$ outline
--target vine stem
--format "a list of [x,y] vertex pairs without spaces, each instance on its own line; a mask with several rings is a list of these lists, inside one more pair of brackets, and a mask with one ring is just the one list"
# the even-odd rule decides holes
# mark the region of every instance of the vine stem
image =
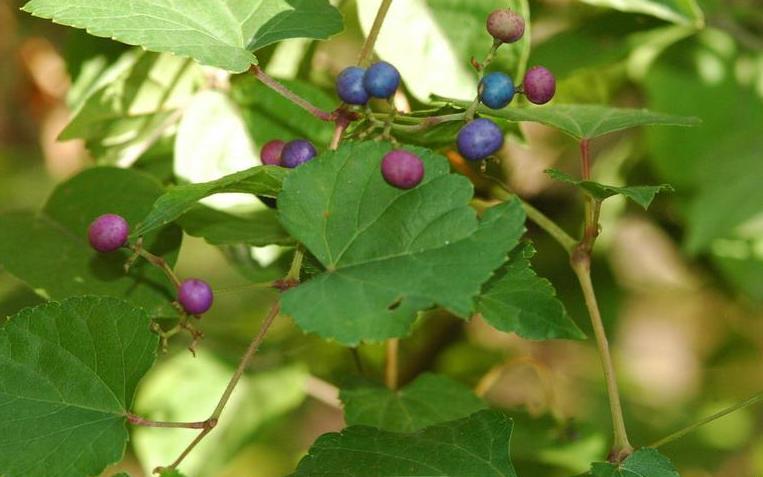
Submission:
[[314,105],[305,99],[291,91],[285,86],[270,76],[258,65],[252,65],[249,71],[267,86],[298,106],[304,109],[318,119],[327,122],[335,120],[335,114],[324,111]]
[[151,420],[132,414],[127,414],[127,419],[130,424],[147,427],[164,428],[175,428],[198,429],[203,429],[209,426],[208,421],[190,422],[178,422],[156,421]]
[[751,396],[747,399],[700,420],[661,439],[649,445],[648,447],[657,448],[679,439],[702,426],[706,425],[729,414],[753,405],[763,401],[763,392]]
[[399,370],[398,362],[399,354],[399,338],[394,338],[387,340],[386,345],[385,381],[388,388],[392,390],[396,390],[398,386],[399,376],[398,370]]
[[375,17],[374,22],[358,56],[357,62],[358,66],[367,66],[374,47],[383,24],[392,2],[392,0],[382,0]]
[[[142,240],[139,239],[138,243],[128,247],[136,254],[146,259],[150,263],[163,271],[169,280],[173,283],[176,288],[179,288],[181,283],[179,279],[165,259],[149,252],[142,247]],[[131,259],[125,267],[127,271],[135,259]]]

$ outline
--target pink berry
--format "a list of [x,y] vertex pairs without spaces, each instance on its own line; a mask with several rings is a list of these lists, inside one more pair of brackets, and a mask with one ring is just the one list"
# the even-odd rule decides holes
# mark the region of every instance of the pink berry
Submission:
[[530,102],[537,104],[544,104],[548,102],[554,97],[556,89],[556,81],[554,75],[547,69],[541,66],[536,66],[529,69],[525,75],[522,87],[524,93]]
[[281,165],[281,157],[283,149],[286,143],[280,140],[273,140],[266,143],[261,149],[260,156],[262,164],[267,165]]
[[424,174],[424,166],[422,160],[416,155],[407,151],[398,149],[387,153],[382,160],[381,167],[382,174],[387,183],[395,187],[402,189],[410,189],[416,186],[422,181]]
[[512,43],[517,41],[523,36],[525,28],[524,18],[515,12],[509,9],[499,9],[494,11],[488,16],[486,25],[488,31],[495,39],[505,43]]
[[88,237],[90,245],[96,250],[103,253],[113,252],[123,246],[127,240],[129,232],[129,225],[123,217],[115,214],[106,214],[98,217],[91,223],[88,229]]
[[199,315],[204,313],[212,306],[213,300],[213,292],[210,286],[205,281],[198,279],[188,279],[182,282],[178,290],[178,301],[186,312],[193,315]]

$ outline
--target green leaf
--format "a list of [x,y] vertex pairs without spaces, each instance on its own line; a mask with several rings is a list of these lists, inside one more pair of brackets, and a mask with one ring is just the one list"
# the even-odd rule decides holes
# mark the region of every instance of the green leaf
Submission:
[[130,409],[137,384],[154,362],[158,338],[150,329],[150,319],[144,311],[116,298],[102,297],[74,297],[59,303],[49,303],[20,311],[0,328],[0,460],[0,473],[5,477],[87,477],[99,474],[108,465],[121,459],[128,439],[125,414]]
[[345,419],[348,425],[366,425],[388,431],[401,432],[414,432],[429,426],[466,417],[485,408],[486,404],[464,385],[444,376],[426,373],[400,390],[394,391],[382,386],[371,384],[341,390],[340,398],[344,404]]
[[187,477],[182,473],[176,469],[171,469],[169,470],[163,470],[159,475],[159,477]]
[[[678,116],[653,112],[643,109],[635,109],[617,108],[595,105],[580,105],[568,104],[521,108],[517,107],[509,107],[499,110],[494,110],[481,106],[478,113],[483,116],[503,119],[518,122],[524,121],[537,122],[558,129],[578,140],[594,138],[618,131],[636,127],[657,125],[672,126],[697,126],[701,121],[695,117]],[[453,101],[454,105],[464,108],[468,107],[469,102],[459,101]]]
[[[98,254],[88,244],[87,229],[92,220],[105,213],[115,213],[123,216],[133,226],[149,212],[152,204],[161,194],[163,189],[155,179],[137,171],[105,167],[88,169],[58,186],[39,214],[11,213],[0,215],[0,264],[46,299],[59,299],[86,294],[94,294],[122,297],[146,309],[151,316],[175,316],[176,313],[170,304],[176,293],[163,272],[140,259],[127,274],[122,267],[131,254],[125,249],[106,254]],[[145,237],[144,246],[153,253],[162,256],[172,265],[175,261],[183,235],[177,226],[156,229]]]
[[247,170],[228,175],[217,180],[203,183],[180,185],[171,188],[156,200],[151,211],[141,222],[131,236],[138,236],[143,235],[175,220],[195,206],[198,201],[213,194],[234,192],[261,195],[268,197],[275,197],[280,190],[282,181],[290,170],[275,166],[258,166]]
[[[475,96],[477,89],[477,77],[468,60],[473,57],[479,61],[484,60],[494,40],[485,29],[486,17],[494,10],[500,8],[510,8],[522,14],[526,21],[525,35],[519,42],[502,45],[489,69],[506,72],[517,81],[523,76],[530,50],[531,24],[528,0],[411,0],[396,3],[388,12],[385,24],[394,27],[381,29],[375,48],[379,57],[397,66],[408,90],[421,101],[428,101],[433,94],[466,100]],[[368,35],[381,0],[358,0],[358,15],[362,29]],[[407,32],[415,32],[416,38],[425,38],[427,41],[412,41]],[[431,74],[440,71],[444,74]]]
[[[333,134],[333,123],[316,120],[311,114],[271,89],[252,76],[233,77],[231,88],[231,97],[238,104],[255,144],[261,146],[271,140],[278,139],[287,141],[294,139],[307,139],[317,144],[328,144]],[[328,94],[319,88],[309,83],[295,80],[279,80],[285,86],[298,95],[324,111],[332,111],[340,104],[336,97]]]
[[218,211],[198,204],[180,217],[177,222],[188,235],[204,238],[211,245],[226,245],[245,244],[251,246],[264,246],[273,244],[284,245],[293,244],[293,240],[283,228],[278,220],[277,214],[271,209],[260,210],[252,213],[240,216]]
[[341,432],[323,435],[314,443],[307,456],[303,458],[292,477],[338,476],[357,477],[407,477],[416,476],[439,477],[517,477],[508,452],[513,424],[501,411],[485,410],[466,418],[429,427],[414,433],[395,433],[364,426],[352,426]]
[[598,6],[611,8],[627,12],[641,13],[649,15],[678,24],[685,25],[691,25],[697,28],[702,28],[704,25],[704,14],[695,0],[580,0],[586,3]]
[[[60,135],[61,140],[84,139],[88,149],[98,160],[108,163],[132,164],[144,152],[167,125],[176,122],[180,111],[203,81],[203,73],[200,67],[187,60],[169,55],[161,55],[144,51],[132,50],[123,55],[111,65],[100,64],[101,71],[96,74],[86,68],[75,86],[83,91],[71,106],[76,110],[72,119]],[[85,85],[91,75],[98,78],[93,84]],[[98,63],[92,66],[98,68]]]
[[531,267],[530,258],[536,253],[532,245],[528,244],[511,252],[509,261],[486,283],[477,302],[477,310],[490,325],[504,332],[515,332],[524,338],[537,340],[556,339],[584,339],[585,335],[569,317],[563,304],[557,297],[552,284],[547,280],[537,276]]
[[643,448],[638,450],[626,459],[622,464],[618,465],[607,463],[594,463],[592,466],[592,477],[679,477],[678,473],[672,464],[669,459],[660,454],[657,450],[648,448]]
[[462,317],[471,316],[473,301],[481,286],[504,261],[524,231],[524,211],[516,200],[488,209],[480,222],[469,204],[474,189],[465,177],[449,173],[448,160],[425,149],[411,148],[425,163],[425,178],[415,189],[401,190],[387,184],[381,176],[380,166],[383,155],[393,148],[389,143],[366,142],[345,144],[337,152],[329,151],[297,169],[286,179],[278,201],[280,220],[285,229],[314,255],[328,270],[282,295],[283,312],[291,315],[304,330],[351,345],[364,340],[376,340],[405,335],[418,311],[439,305]]
[[342,15],[326,0],[244,0],[233,2],[225,0],[207,0],[203,5],[193,0],[162,1],[138,0],[114,3],[108,0],[71,0],[64,3],[54,0],[31,0],[21,9],[36,16],[49,19],[57,23],[85,29],[92,35],[111,38],[132,45],[139,45],[150,51],[165,52],[192,58],[201,63],[241,74],[258,61],[252,52],[275,42],[291,38],[309,38],[324,39],[342,30]]
[[655,186],[631,186],[623,187],[609,186],[590,181],[578,180],[560,171],[553,169],[549,169],[545,171],[553,179],[573,185],[581,189],[587,194],[597,200],[602,201],[615,195],[622,195],[632,200],[645,209],[649,207],[657,193],[664,191],[674,191],[673,187],[667,184]]

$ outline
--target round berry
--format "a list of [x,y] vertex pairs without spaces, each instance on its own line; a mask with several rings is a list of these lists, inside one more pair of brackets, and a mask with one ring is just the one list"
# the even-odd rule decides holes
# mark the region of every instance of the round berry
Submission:
[[197,279],[187,279],[180,284],[178,291],[178,301],[184,310],[188,313],[194,315],[199,315],[209,310],[213,302],[213,293],[211,287],[205,281]]
[[480,82],[479,89],[481,102],[490,108],[495,109],[501,109],[511,102],[515,93],[515,88],[512,79],[506,74],[499,72],[493,72],[485,76]]
[[499,9],[494,11],[488,16],[486,24],[488,32],[496,39],[504,43],[512,43],[517,41],[523,36],[525,28],[525,22],[521,15],[509,9]]
[[522,88],[524,93],[530,102],[537,104],[544,104],[548,102],[554,97],[556,89],[556,81],[554,75],[547,69],[541,66],[535,66],[527,71],[524,77]]
[[356,105],[363,105],[367,103],[369,99],[369,95],[363,85],[364,81],[365,69],[356,66],[352,66],[343,70],[336,79],[336,90],[339,97],[346,103]]
[[311,160],[316,156],[317,152],[314,146],[308,140],[294,140],[289,142],[284,146],[281,157],[281,162],[284,167],[291,168],[295,168],[301,164]]
[[422,160],[416,155],[407,151],[398,149],[390,152],[385,155],[381,163],[381,171],[384,178],[388,184],[401,189],[411,189],[420,183],[424,175],[424,166]]
[[484,159],[498,151],[502,147],[504,140],[504,135],[500,128],[491,120],[483,118],[479,118],[472,121],[464,126],[459,132],[457,138],[457,146],[460,153],[463,157],[469,160],[475,161]]
[[122,217],[115,214],[106,214],[98,217],[91,223],[88,229],[88,237],[90,245],[97,251],[105,253],[114,251],[120,248],[126,243],[129,232],[129,223]]
[[400,85],[401,78],[397,69],[389,63],[381,61],[371,65],[366,72],[363,82],[364,87],[369,95],[378,98],[388,98],[392,96]]
[[263,165],[281,165],[281,160],[282,152],[286,143],[280,140],[273,140],[266,143],[262,148],[260,154],[260,158]]

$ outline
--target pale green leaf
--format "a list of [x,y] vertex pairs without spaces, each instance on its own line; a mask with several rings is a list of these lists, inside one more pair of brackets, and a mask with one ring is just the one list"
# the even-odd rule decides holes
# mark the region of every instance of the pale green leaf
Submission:
[[[105,213],[115,213],[123,216],[133,228],[151,209],[152,204],[162,193],[163,187],[152,177],[133,170],[101,167],[87,170],[58,186],[40,213],[9,213],[0,215],[0,264],[46,299],[59,299],[86,294],[118,296],[144,308],[153,316],[175,316],[176,312],[170,304],[175,296],[175,291],[162,271],[143,260],[138,261],[126,274],[123,267],[131,254],[126,248],[107,254],[99,254],[90,247],[87,236],[87,229],[92,220]],[[177,226],[157,228],[145,236],[144,247],[167,260],[170,265],[174,264],[181,243],[182,233]]]
[[125,415],[130,409],[137,384],[154,362],[158,338],[150,329],[150,320],[146,312],[116,298],[98,297],[76,297],[23,310],[9,319],[0,329],[0,461],[0,473],[5,477],[88,477],[99,474],[108,465],[121,459],[128,439]]
[[276,212],[272,208],[239,215],[218,211],[201,205],[197,205],[180,217],[177,222],[185,232],[194,237],[202,237],[209,243],[215,245],[226,245],[245,244],[251,246],[260,247],[273,244],[284,245],[293,244],[293,240],[283,228],[278,220]]
[[425,175],[422,183],[413,189],[401,190],[387,184],[381,176],[380,166],[383,155],[393,148],[389,143],[365,142],[345,144],[336,152],[331,151],[296,169],[284,182],[284,188],[278,198],[279,217],[285,229],[320,261],[327,271],[284,293],[282,300],[283,311],[294,318],[303,329],[348,344],[405,335],[418,311],[438,305],[466,319],[473,312],[473,301],[481,286],[504,261],[524,231],[524,212],[516,200],[488,209],[480,221],[469,204],[474,189],[465,177],[449,173],[448,160],[425,149],[411,148],[425,163]]
[[245,71],[258,60],[252,52],[272,43],[286,39],[302,37],[324,39],[342,30],[342,18],[338,11],[325,0],[207,0],[202,3],[195,0],[135,0],[128,2],[115,2],[108,0],[69,0],[65,2],[54,0],[31,0],[22,9],[38,17],[50,19],[57,23],[85,29],[92,35],[111,38],[128,44],[141,46],[150,51],[165,52],[190,57],[201,63],[239,73]]
[[611,8],[622,11],[646,14],[681,25],[691,25],[697,28],[702,28],[704,25],[704,15],[696,0],[580,0],[586,3],[598,6]]
[[668,458],[660,454],[656,449],[644,448],[638,450],[626,459],[622,464],[618,465],[607,463],[594,463],[592,466],[592,477],[679,477],[678,473]]
[[358,477],[517,477],[508,452],[513,424],[501,411],[485,410],[466,418],[429,427],[414,433],[395,433],[364,426],[352,426],[341,432],[323,435],[313,445],[291,477],[331,477],[335,476]]
[[537,340],[556,339],[583,339],[586,337],[568,315],[564,306],[557,297],[552,284],[547,280],[537,276],[531,266],[530,259],[536,251],[530,244],[513,251],[508,262],[486,283],[477,302],[477,310],[486,321],[495,328],[505,332],[514,332],[525,338]]
[[632,200],[645,209],[649,207],[657,193],[674,190],[671,185],[665,184],[654,186],[634,186],[620,187],[604,185],[591,181],[578,180],[560,171],[553,169],[549,169],[545,171],[553,179],[573,185],[581,189],[587,194],[597,200],[602,201],[615,195],[622,195]]
[[399,390],[394,391],[379,385],[369,384],[342,389],[339,397],[344,404],[345,419],[348,425],[366,425],[389,431],[402,432],[413,432],[429,426],[466,417],[486,407],[485,403],[464,385],[444,376],[427,373],[419,376],[416,380]]

